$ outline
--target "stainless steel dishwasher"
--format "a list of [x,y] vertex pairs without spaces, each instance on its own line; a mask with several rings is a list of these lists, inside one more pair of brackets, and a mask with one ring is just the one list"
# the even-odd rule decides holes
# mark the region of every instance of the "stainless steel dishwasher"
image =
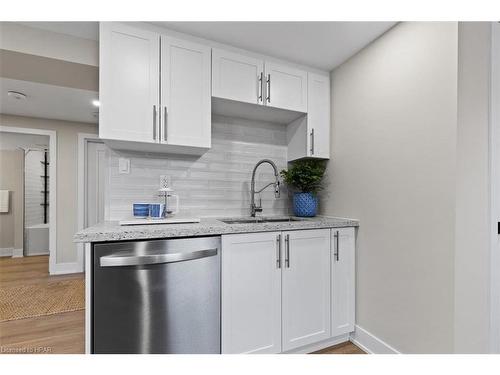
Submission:
[[92,323],[93,329],[92,348],[94,353],[221,353],[220,334],[220,237],[201,237],[181,239],[121,242],[95,244],[93,254],[92,298],[93,306]]

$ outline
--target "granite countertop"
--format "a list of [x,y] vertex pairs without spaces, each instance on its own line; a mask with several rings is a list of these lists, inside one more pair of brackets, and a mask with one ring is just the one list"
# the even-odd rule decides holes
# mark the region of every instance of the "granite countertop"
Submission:
[[[327,228],[352,227],[359,227],[359,222],[353,219],[321,216],[311,218],[293,218],[300,220],[295,221],[259,223],[241,223],[227,224],[216,218],[203,218],[199,223],[179,224],[135,225],[120,226],[118,221],[109,221],[98,224],[78,232],[74,236],[74,242],[103,242],[127,240],[136,240],[199,236],[259,232]],[[277,219],[285,217],[264,217],[264,219]],[[222,220],[235,220],[244,218],[225,218]]]

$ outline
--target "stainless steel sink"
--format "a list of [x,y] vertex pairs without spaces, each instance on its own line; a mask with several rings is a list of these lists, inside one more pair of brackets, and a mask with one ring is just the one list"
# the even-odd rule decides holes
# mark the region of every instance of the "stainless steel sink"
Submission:
[[225,219],[221,219],[221,221],[227,224],[243,224],[254,223],[256,224],[261,223],[272,223],[287,222],[302,221],[302,219],[301,219],[290,217],[286,218],[247,218]]

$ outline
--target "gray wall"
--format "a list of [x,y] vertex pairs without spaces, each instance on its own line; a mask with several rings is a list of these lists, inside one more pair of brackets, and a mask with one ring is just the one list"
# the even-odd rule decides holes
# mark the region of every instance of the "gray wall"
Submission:
[[490,254],[489,250],[490,228],[489,213],[490,208],[489,191],[490,187],[489,172],[489,101],[491,24],[486,22],[466,23],[459,23],[458,44],[458,133],[456,209],[455,289],[455,350],[461,353],[484,353],[489,351],[490,277]]
[[[125,152],[111,152],[110,169],[110,184],[107,217],[111,220],[119,220],[132,215],[132,203],[137,202],[158,202],[157,192],[161,175],[171,175],[172,186],[180,197],[182,213],[186,215],[201,216],[249,216],[251,173],[257,161],[264,158],[269,158],[275,162],[279,170],[287,167],[286,127],[282,125],[217,116],[212,119],[212,148],[200,157],[173,155],[144,154]],[[289,205],[286,191],[283,186],[281,198],[275,200],[273,188],[268,188],[262,194],[263,215],[287,214]],[[257,189],[275,180],[272,168],[265,164],[259,167],[256,179]],[[118,174],[118,157],[131,158],[131,174]]]
[[57,132],[57,244],[57,263],[72,263],[76,262],[77,258],[76,246],[73,242],[73,236],[77,229],[77,135],[79,132],[86,133],[97,133],[97,126],[92,124],[43,119],[0,114],[0,124],[5,126],[20,127],[54,130]]
[[457,23],[401,23],[332,72],[332,109],[331,158],[328,169],[328,187],[323,197],[323,213],[360,219],[357,255],[357,324],[400,351],[410,353],[435,353],[452,352],[454,344],[454,261],[455,181],[457,128]]
[[[23,249],[23,209],[24,204],[23,193],[23,174],[24,152],[21,150],[0,150],[0,190],[9,190],[10,205],[8,213],[0,213],[0,249]],[[7,253],[4,255],[11,255]]]

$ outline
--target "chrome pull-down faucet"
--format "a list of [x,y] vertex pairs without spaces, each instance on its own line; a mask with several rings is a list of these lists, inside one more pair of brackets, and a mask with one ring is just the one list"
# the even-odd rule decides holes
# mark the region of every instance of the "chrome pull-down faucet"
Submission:
[[[251,216],[255,218],[256,212],[262,212],[262,206],[260,198],[259,207],[255,203],[255,194],[259,194],[268,187],[272,185],[274,186],[275,195],[276,199],[280,197],[280,190],[279,175],[278,170],[274,162],[268,159],[263,159],[258,162],[255,166],[252,173],[251,186],[251,203],[250,207],[251,211]],[[274,170],[275,178],[275,183],[272,182],[266,185],[258,191],[255,191],[255,176],[257,168],[263,163],[267,163],[271,165]]]

